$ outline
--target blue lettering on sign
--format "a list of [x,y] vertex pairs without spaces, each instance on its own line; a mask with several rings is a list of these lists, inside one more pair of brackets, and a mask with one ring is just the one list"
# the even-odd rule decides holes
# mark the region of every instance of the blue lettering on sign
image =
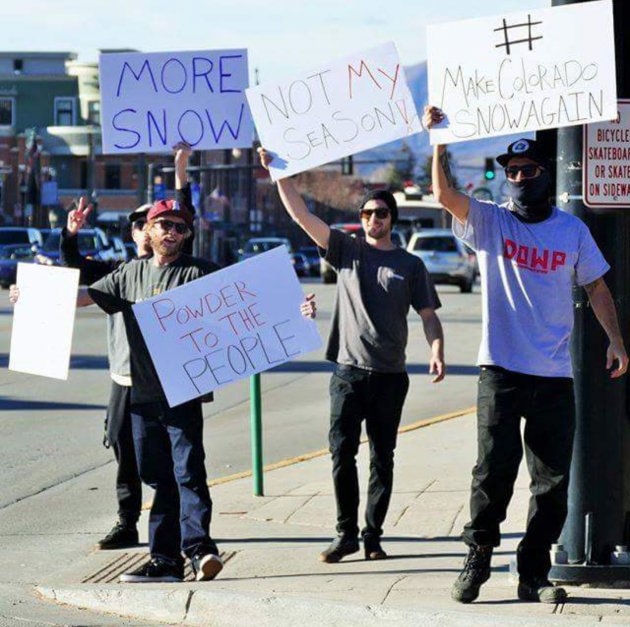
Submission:
[[[186,86],[187,82],[187,73],[186,69],[184,65],[179,59],[175,58],[169,58],[164,64],[161,71],[161,83],[164,89],[169,93],[174,94],[182,92]],[[166,85],[165,78],[165,72],[170,63],[177,63],[181,68],[183,72],[183,81],[180,88],[172,90]]]
[[242,55],[226,55],[220,57],[219,63],[220,69],[220,93],[240,93],[243,91],[239,89],[230,89],[224,88],[223,79],[234,76],[229,72],[224,72],[223,63],[225,59],[238,59],[242,58]]
[[[190,146],[194,146],[200,143],[203,138],[204,134],[204,128],[203,121],[201,117],[196,111],[189,109],[184,112],[180,117],[178,124],[178,130],[181,140],[187,142]],[[181,125],[184,118],[189,113],[193,114],[197,119],[199,123],[200,129],[200,133],[199,137],[196,141],[192,141],[191,139],[184,137],[181,129]]]
[[152,112],[147,110],[147,121],[148,133],[149,147],[153,146],[152,124],[155,129],[163,146],[167,146],[167,123],[166,110],[162,109],[162,132]]
[[157,94],[158,88],[149,63],[149,60],[145,60],[138,74],[137,75],[131,66],[130,66],[128,62],[124,63],[120,76],[118,84],[117,93],[117,97],[120,97],[121,88],[126,69],[128,69],[136,80],[139,81],[142,75],[146,69],[153,85],[154,90]]
[[220,128],[218,133],[217,133],[209,111],[207,109],[205,110],[212,134],[216,143],[220,143],[219,142],[224,131],[227,128],[229,132],[236,141],[239,135],[244,112],[245,105],[241,103],[241,108],[239,116],[238,125],[235,132],[227,120],[224,120]]
[[131,129],[121,127],[117,125],[117,120],[119,116],[123,114],[128,112],[137,113],[136,109],[124,109],[115,115],[112,120],[112,124],[115,129],[119,131],[125,132],[136,135],[137,139],[136,139],[135,143],[127,145],[115,144],[115,147],[119,149],[131,149],[138,145],[141,139],[141,135],[137,132]]
[[[193,93],[196,93],[197,78],[204,77],[210,92],[214,93],[214,90],[208,76],[213,70],[214,64],[210,59],[203,57],[193,57],[192,61],[193,73]],[[204,72],[198,71],[197,66],[197,62],[201,62],[204,61],[209,64],[209,68]]]

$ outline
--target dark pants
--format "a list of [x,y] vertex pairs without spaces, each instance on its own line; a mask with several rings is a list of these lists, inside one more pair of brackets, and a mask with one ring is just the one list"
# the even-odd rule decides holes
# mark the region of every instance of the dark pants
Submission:
[[500,523],[504,521],[523,453],[520,428],[521,418],[525,418],[524,438],[526,459],[531,477],[531,495],[526,533],[518,548],[517,558],[519,575],[523,578],[546,577],[551,566],[549,552],[551,545],[557,541],[567,515],[567,496],[575,423],[573,384],[572,379],[531,376],[493,367],[482,367],[479,383],[478,400],[478,459],[473,471],[471,502],[471,521],[464,528],[463,539],[470,546],[498,546],[500,542]]
[[113,381],[107,413],[107,438],[113,450],[118,465],[116,481],[116,490],[118,505],[118,513],[120,520],[129,525],[135,526],[140,516],[142,503],[142,488],[135,451],[130,410],[130,401],[131,387],[122,386]]
[[394,453],[403,405],[410,384],[407,373],[378,373],[347,366],[338,365],[330,383],[331,409],[331,420],[329,438],[333,464],[333,479],[337,509],[337,531],[341,536],[358,537],[359,482],[355,459],[359,448],[361,432],[361,423],[365,419],[370,448],[370,474],[366,512],[366,524],[361,535],[374,535],[380,537],[391,497],[393,485]]
[[203,442],[203,420],[200,401],[194,401],[172,408],[162,403],[145,403],[131,406],[133,433],[142,481],[154,489],[155,493],[149,519],[149,542],[151,554],[175,562],[181,562],[181,550],[188,558],[200,551],[218,554],[216,546],[209,536],[212,506],[207,480]]

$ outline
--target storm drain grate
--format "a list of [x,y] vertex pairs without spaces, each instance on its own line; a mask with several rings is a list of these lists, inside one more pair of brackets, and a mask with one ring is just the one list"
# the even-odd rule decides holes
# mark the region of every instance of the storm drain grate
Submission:
[[[148,553],[126,552],[117,555],[108,563],[84,579],[81,583],[97,584],[118,583],[120,575],[138,569],[151,559]],[[185,568],[184,581],[189,582],[193,582],[194,578],[191,565],[187,562]],[[221,552],[220,556],[224,563],[228,561],[235,555],[236,551],[228,551],[226,552]]]

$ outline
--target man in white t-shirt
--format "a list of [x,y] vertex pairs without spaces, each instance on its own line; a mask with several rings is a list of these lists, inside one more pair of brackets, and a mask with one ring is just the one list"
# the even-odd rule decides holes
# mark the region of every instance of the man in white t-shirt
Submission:
[[[593,310],[610,341],[606,365],[615,379],[626,373],[628,359],[619,328],[614,302],[602,276],[610,269],[583,221],[558,209],[550,203],[551,183],[548,161],[534,140],[521,139],[511,144],[497,160],[505,169],[510,200],[505,206],[479,201],[453,189],[445,147],[435,145],[432,170],[433,188],[436,198],[453,216],[453,233],[477,252],[482,284],[482,339],[477,363],[481,368],[478,393],[478,460],[474,467],[471,494],[471,521],[464,527],[463,538],[470,549],[464,567],[452,589],[452,599],[467,604],[477,599],[481,585],[489,579],[492,549],[500,544],[500,523],[504,521],[523,453],[519,422],[525,417],[524,447],[531,478],[531,496],[526,533],[517,550],[520,599],[550,603],[564,602],[567,593],[548,582],[551,544],[557,541],[567,515],[567,495],[575,422],[572,370],[569,345],[574,320],[572,291],[575,284],[585,288]],[[444,114],[435,107],[426,107],[423,122],[428,129],[444,120]]]

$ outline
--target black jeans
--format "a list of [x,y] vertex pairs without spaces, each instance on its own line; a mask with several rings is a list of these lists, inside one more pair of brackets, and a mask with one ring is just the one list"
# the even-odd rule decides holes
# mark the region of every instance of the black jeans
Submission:
[[[142,486],[138,468],[133,437],[130,404],[131,387],[122,386],[113,381],[107,413],[107,434],[118,465],[116,481],[116,490],[118,505],[118,513],[120,520],[130,525],[135,525],[140,517],[142,502]],[[115,429],[111,428],[115,425]]]
[[337,533],[349,537],[358,537],[358,521],[359,491],[356,457],[360,443],[361,423],[365,419],[370,448],[370,474],[366,512],[366,524],[361,535],[382,535],[382,529],[391,497],[393,484],[394,453],[402,410],[409,386],[409,379],[406,373],[377,373],[349,366],[338,365],[330,381],[331,415],[329,438],[333,464],[333,479],[337,509]]
[[212,510],[212,503],[207,483],[203,442],[203,420],[200,401],[192,401],[171,409],[164,403],[142,403],[131,407],[134,438],[141,479],[154,489],[155,493],[149,519],[149,542],[151,555],[161,557],[175,563],[181,562],[181,550],[189,557],[200,551],[218,554],[217,547],[210,537],[209,532]]
[[526,533],[518,548],[517,558],[519,575],[523,578],[546,577],[551,566],[549,552],[551,545],[557,541],[567,515],[567,497],[575,424],[575,411],[573,381],[567,378],[552,378],[521,374],[494,367],[482,367],[479,381],[478,400],[478,458],[473,470],[471,501],[471,521],[464,528],[463,539],[470,546],[498,546],[500,542],[500,523],[504,521],[523,453],[520,428],[521,418],[525,418],[524,438],[526,459],[531,477],[531,494]]

